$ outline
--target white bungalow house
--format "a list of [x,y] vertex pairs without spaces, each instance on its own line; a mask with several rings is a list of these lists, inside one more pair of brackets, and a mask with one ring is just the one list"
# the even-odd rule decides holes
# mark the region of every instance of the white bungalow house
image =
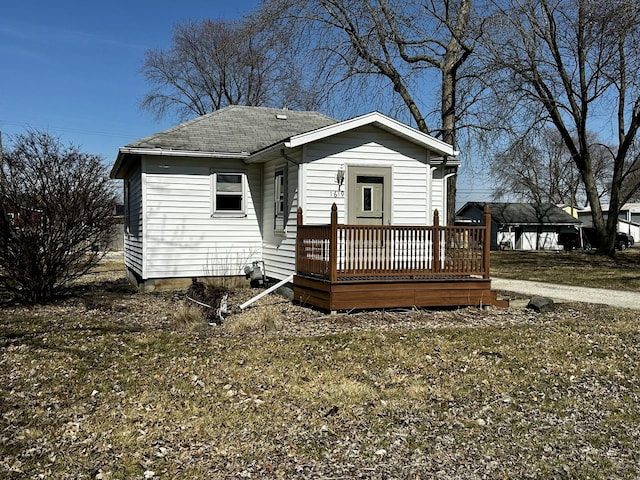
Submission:
[[283,279],[295,273],[296,214],[299,206],[303,208],[305,224],[328,224],[332,203],[337,204],[339,221],[350,224],[431,225],[434,210],[447,211],[446,177],[460,165],[452,146],[375,111],[343,122],[317,113],[256,107],[230,106],[121,147],[111,172],[112,178],[124,180],[125,222],[125,263],[131,280],[143,288],[152,288],[165,279],[186,279],[204,276],[243,275],[245,266],[259,261],[269,278]]

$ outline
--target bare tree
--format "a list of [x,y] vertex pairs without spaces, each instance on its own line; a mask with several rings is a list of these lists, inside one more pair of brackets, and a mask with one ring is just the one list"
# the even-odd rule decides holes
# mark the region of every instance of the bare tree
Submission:
[[30,131],[23,135],[18,135],[4,152],[0,175],[0,288],[21,300],[34,303],[49,299],[65,290],[71,281],[86,273],[97,264],[109,247],[113,224],[113,216],[116,198],[107,170],[98,156],[83,153],[76,147],[62,145],[59,139],[44,132]]
[[[639,190],[637,135],[640,124],[640,78],[637,74],[640,66],[640,12],[635,2],[628,0],[494,0],[499,12],[492,21],[490,41],[486,43],[490,78],[495,93],[494,102],[505,106],[502,121],[511,125],[527,125],[536,129],[549,124],[556,129],[579,172],[592,213],[601,252],[613,255],[618,213],[621,206]],[[609,214],[605,222],[594,162],[594,152],[607,155],[610,174],[608,186]],[[603,123],[612,125],[612,136],[599,142],[603,148],[594,150],[589,131],[604,132]]]
[[[317,75],[334,89],[358,84],[363,87],[358,96],[360,102],[365,95],[368,102],[373,102],[379,91],[388,98],[398,98],[418,129],[423,132],[435,135],[456,146],[456,128],[469,105],[465,102],[475,100],[473,94],[461,99],[459,92],[475,92],[469,85],[475,77],[463,74],[463,67],[471,55],[482,31],[477,20],[473,0],[424,0],[418,1],[396,0],[317,0],[302,2],[294,0],[273,0],[265,2],[261,18],[276,19],[290,31],[297,31],[300,37],[308,39],[307,51],[313,51],[319,68]],[[455,211],[455,175],[448,184],[449,202],[448,222],[452,222]],[[428,121],[434,105],[430,102],[435,90],[438,101],[437,118],[431,126]],[[449,173],[457,172],[454,166]]]
[[[534,203],[566,204],[577,207],[584,206],[588,203],[580,174],[565,144],[557,130],[548,127],[540,130],[532,130],[513,139],[505,150],[498,153],[491,163],[492,176],[494,184],[493,198],[500,199],[511,196]],[[596,143],[596,135],[590,134],[591,156],[600,199],[608,194],[609,180],[611,176],[608,147]]]
[[[640,139],[637,139],[631,147],[630,147],[626,162],[627,168],[626,175],[622,182],[620,196],[622,205],[626,202],[640,202]],[[610,148],[606,148],[607,158],[610,158]]]
[[174,112],[182,119],[209,113],[228,105],[240,105],[312,108],[316,107],[318,102],[312,88],[305,88],[299,66],[295,65],[286,53],[289,46],[288,37],[279,35],[267,25],[249,20],[232,22],[206,20],[199,22],[185,22],[174,27],[173,44],[169,50],[150,50],[146,54],[142,71],[152,90],[143,98],[142,107],[152,112],[159,118]]

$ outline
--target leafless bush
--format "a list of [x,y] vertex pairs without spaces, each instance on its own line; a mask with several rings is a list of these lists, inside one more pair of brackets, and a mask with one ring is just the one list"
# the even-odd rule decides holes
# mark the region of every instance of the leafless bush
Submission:
[[221,287],[225,289],[229,289],[242,288],[247,286],[248,282],[244,276],[245,267],[251,264],[255,259],[259,258],[259,251],[256,249],[243,250],[239,252],[229,248],[225,249],[214,245],[211,253],[207,256],[205,264],[203,266],[204,283],[210,287]]
[[201,307],[202,315],[208,323],[222,323],[222,314],[226,308],[226,300],[228,296],[229,289],[223,286],[211,285],[207,285],[201,282],[197,279],[193,277],[192,282],[186,294],[186,301],[191,302],[191,305],[197,305]]
[[111,181],[99,156],[83,153],[74,145],[64,146],[59,139],[44,132],[30,131],[16,137],[10,148],[5,152],[0,165],[0,287],[21,301],[35,303],[47,300],[65,291],[71,282],[91,270],[100,260],[108,248],[113,222],[113,212],[116,198]]

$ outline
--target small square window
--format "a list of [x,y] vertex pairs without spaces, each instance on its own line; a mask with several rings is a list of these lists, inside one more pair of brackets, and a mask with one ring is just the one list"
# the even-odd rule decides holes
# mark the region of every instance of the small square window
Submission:
[[213,179],[213,196],[214,200],[213,213],[244,213],[245,209],[245,175],[241,173],[215,173]]

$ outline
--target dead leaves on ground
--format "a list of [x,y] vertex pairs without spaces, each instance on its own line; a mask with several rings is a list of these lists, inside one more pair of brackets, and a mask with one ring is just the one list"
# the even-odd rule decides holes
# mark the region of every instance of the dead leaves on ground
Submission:
[[[541,315],[520,308],[435,311],[411,309],[330,315],[291,304],[278,296],[269,296],[244,313],[236,313],[227,320],[241,323],[243,315],[261,316],[261,309],[270,311],[270,322],[253,320],[238,331],[208,324],[194,330],[175,329],[172,313],[184,300],[182,293],[141,294],[93,287],[90,301],[79,297],[43,307],[8,307],[0,311],[0,476],[7,478],[425,478],[498,478],[637,477],[640,408],[638,378],[640,334],[634,313],[594,306],[562,305],[555,312]],[[253,292],[243,290],[230,300],[231,305],[243,303]]]

